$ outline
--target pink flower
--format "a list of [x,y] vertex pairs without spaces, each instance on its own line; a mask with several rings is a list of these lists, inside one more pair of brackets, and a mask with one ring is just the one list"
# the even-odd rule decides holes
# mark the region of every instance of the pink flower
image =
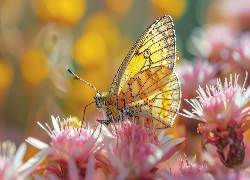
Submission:
[[116,137],[111,143],[107,150],[105,157],[107,158],[108,166],[103,169],[108,178],[121,178],[121,177],[129,179],[147,179],[154,178],[157,164],[161,162],[165,161],[174,155],[180,150],[184,147],[183,140],[184,142],[185,138],[181,138],[176,140],[169,141],[173,138],[170,136],[163,137],[165,131],[162,131],[158,137],[155,133],[155,130],[149,129],[144,129],[142,125],[138,125],[130,122],[124,122],[126,123],[117,126],[117,135],[115,129],[107,130],[104,126],[102,133],[103,137]]
[[[239,37],[236,42],[231,54],[232,58],[238,65],[239,66],[238,71],[244,72],[250,69],[250,32],[245,32],[241,34],[240,33]],[[248,86],[249,84],[249,78],[247,84]]]
[[194,54],[199,55],[204,58],[209,60],[211,62],[217,62],[221,60],[226,60],[230,54],[231,50],[234,45],[235,36],[236,37],[238,32],[234,29],[233,29],[229,26],[221,24],[214,24],[216,25],[209,26],[205,28],[197,29],[196,30],[191,38],[192,43],[194,48],[189,50]]
[[184,160],[180,159],[178,163],[179,163],[178,166],[173,169],[171,167],[167,169],[165,168],[158,172],[157,178],[160,178],[168,180],[184,180],[193,179],[210,180],[214,180],[214,179],[211,174],[208,173],[207,162],[205,161],[200,165],[198,165],[196,161],[196,157],[192,157],[194,158],[187,158]]
[[[126,144],[131,144],[129,143],[133,142],[136,144],[138,144],[140,142],[150,143],[155,145],[158,146],[159,144],[158,136],[155,134],[155,130],[153,129],[144,129],[142,125],[138,125],[133,123],[127,122],[122,125],[117,127],[117,133],[118,137],[122,142]],[[113,132],[112,130],[113,135],[116,135],[114,130]],[[165,132],[164,130],[163,132]]]
[[[217,65],[212,65],[207,61],[202,61],[196,60],[194,61],[183,61],[177,66],[176,71],[180,79],[182,91],[182,98],[185,99],[189,99],[196,96],[196,90],[199,86],[204,87],[206,87],[206,84],[212,84],[217,79],[213,79],[218,71],[219,66]],[[198,122],[181,116],[179,116],[177,122],[179,126],[183,126],[184,127],[186,131],[180,130],[179,129],[181,128],[176,128],[180,131],[177,133],[185,133],[186,141],[186,143],[190,145],[184,147],[184,152],[188,155],[193,155],[193,149],[190,148],[190,146],[196,146],[196,141],[194,141],[194,138],[197,138],[200,134],[196,133]],[[191,111],[189,104],[185,102],[181,105],[183,109],[190,109]]]
[[218,70],[218,65],[212,65],[207,61],[202,61],[197,60],[193,61],[185,61],[180,64],[176,69],[176,71],[180,79],[182,91],[182,96],[184,99],[188,99],[196,95],[195,93],[196,89],[200,86],[203,87],[207,84],[211,82],[211,81],[215,76]]
[[242,31],[249,30],[250,28],[249,24],[250,22],[250,2],[247,0],[240,0],[236,1],[232,0],[227,0],[229,1],[222,1],[222,3],[220,3],[220,8],[223,8],[224,16],[234,20],[237,24],[238,26],[239,24]]
[[9,141],[4,141],[6,142],[0,143],[0,179],[3,180],[23,180],[29,176],[32,172],[34,167],[40,162],[38,158],[32,158],[25,163],[22,163],[23,158],[25,154],[27,147],[25,143],[22,143],[16,151],[16,147],[15,144]]
[[190,178],[202,176],[206,174],[207,172],[207,164],[205,160],[202,165],[198,165],[196,162],[196,157],[195,157],[188,159],[186,157],[186,160],[181,160],[180,163],[180,172],[181,176],[188,177]]
[[[238,76],[235,75],[235,81],[233,85],[232,79],[231,75],[229,84],[226,77],[224,87],[223,87],[221,82],[218,78],[216,87],[212,86],[206,88],[206,92],[200,87],[197,92],[200,95],[196,98],[200,100],[192,99],[193,104],[188,101],[195,109],[191,110],[194,112],[190,113],[184,109],[184,111],[193,118],[205,123],[215,123],[224,130],[229,122],[231,125],[236,123],[240,120],[238,118],[247,116],[249,111],[248,108],[244,108],[250,99],[250,87],[245,92],[244,88],[241,88],[238,83]],[[242,112],[240,117],[237,116]],[[242,115],[246,115],[244,116],[242,117]]]
[[[78,127],[74,127],[70,125],[71,119],[69,118],[63,122],[58,118],[54,118],[52,115],[52,122],[55,130],[51,130],[49,126],[46,123],[47,129],[40,124],[39,124],[48,134],[52,140],[50,146],[34,138],[30,137],[26,140],[27,142],[41,150],[41,152],[44,152],[45,156],[51,155],[49,159],[49,163],[43,166],[36,168],[37,172],[44,171],[45,178],[52,173],[56,174],[60,178],[65,178],[69,179],[74,180],[82,179],[86,174],[89,160],[91,157],[93,158],[99,154],[102,150],[104,141],[101,143],[97,143],[97,138],[93,134],[90,129],[86,129]],[[95,163],[94,160],[91,160],[90,164],[94,164],[94,167],[97,168],[100,166],[100,163]],[[53,163],[56,163],[59,169],[55,166],[53,166]]]
[[202,122],[198,128],[198,129],[202,134],[202,141],[205,141],[203,145],[210,143],[216,146],[219,155],[224,165],[228,167],[233,167],[242,164],[245,154],[245,147],[243,141],[243,133],[250,128],[250,122],[247,118],[250,112],[250,107],[245,107],[250,99],[250,87],[245,92],[244,88],[240,88],[238,81],[238,76],[235,75],[235,81],[233,85],[232,78],[231,76],[229,84],[225,78],[225,82],[224,87],[219,79],[217,82],[217,87],[212,86],[205,91],[201,88],[196,92],[200,95],[196,98],[200,100],[192,99],[192,104],[188,101],[193,107],[192,113],[185,110],[182,110],[190,116],[184,115],[184,116],[196,119]]

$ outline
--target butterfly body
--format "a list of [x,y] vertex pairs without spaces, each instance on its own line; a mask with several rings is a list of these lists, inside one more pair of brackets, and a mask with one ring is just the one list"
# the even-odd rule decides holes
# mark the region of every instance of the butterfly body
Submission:
[[171,127],[179,109],[181,97],[180,83],[177,75],[174,70],[176,58],[176,44],[174,27],[173,22],[171,17],[166,15],[153,22],[136,42],[122,63],[117,72],[111,85],[109,92],[100,93],[96,88],[86,82],[88,84],[98,92],[94,97],[97,108],[103,112],[104,116],[107,120],[98,122],[104,122],[105,124],[116,123],[122,120],[128,119],[134,122],[144,124],[145,127],[150,127],[154,126],[157,129],[163,129]]
[[111,100],[110,94],[107,92],[103,92],[102,94],[98,93],[94,96],[95,102],[98,109],[98,110],[102,112],[104,116],[107,120],[99,121],[101,122],[105,122],[107,125],[111,123],[118,122],[119,122],[119,113],[117,109],[116,108],[116,104],[115,102]]

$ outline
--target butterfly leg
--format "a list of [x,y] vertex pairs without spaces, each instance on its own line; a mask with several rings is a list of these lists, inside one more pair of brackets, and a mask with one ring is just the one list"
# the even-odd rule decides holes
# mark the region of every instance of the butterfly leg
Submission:
[[97,119],[96,121],[98,121],[100,123],[108,126],[111,122],[110,120],[101,120]]
[[119,123],[121,119],[122,123],[125,119],[124,114],[120,112],[119,111],[118,121]]
[[[101,125],[99,129],[99,133],[97,137],[97,140],[99,138],[101,133],[103,124],[101,123],[100,122]],[[96,125],[95,123],[95,128],[94,132],[96,132],[98,127],[97,123]]]
[[114,122],[112,114],[110,110],[108,108],[106,114],[107,120],[99,120],[97,119],[98,122],[102,124],[104,124],[108,126],[109,124]]

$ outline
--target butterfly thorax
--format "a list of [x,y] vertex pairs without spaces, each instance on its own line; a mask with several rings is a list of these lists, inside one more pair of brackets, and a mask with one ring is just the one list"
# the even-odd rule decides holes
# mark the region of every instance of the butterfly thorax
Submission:
[[95,102],[97,107],[99,111],[101,111],[106,119],[112,123],[113,123],[114,119],[117,123],[118,121],[118,113],[115,102],[111,101],[111,98],[109,93],[107,92],[103,92],[102,94],[98,93],[94,96]]

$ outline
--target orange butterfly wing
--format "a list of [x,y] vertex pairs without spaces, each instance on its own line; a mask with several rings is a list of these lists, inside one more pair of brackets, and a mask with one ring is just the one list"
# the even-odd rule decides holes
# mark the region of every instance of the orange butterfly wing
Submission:
[[163,66],[150,68],[139,73],[133,77],[125,84],[120,93],[118,97],[118,107],[126,112],[127,111],[133,115],[133,118],[128,117],[132,120],[135,119],[139,123],[144,123],[145,126],[148,127],[156,125],[156,129],[162,129],[166,128],[171,127],[175,117],[178,111],[180,103],[180,84],[177,75],[173,72],[167,68]]
[[119,109],[123,109],[126,114],[131,114],[137,121],[144,122],[145,126],[149,127],[152,123],[155,124],[157,129],[167,128],[171,126],[178,111],[180,103],[181,95],[179,80],[174,70],[176,54],[174,25],[170,16],[163,16],[152,24],[142,35],[134,45],[121,65],[112,83],[109,95],[112,96],[112,101],[116,101]]

